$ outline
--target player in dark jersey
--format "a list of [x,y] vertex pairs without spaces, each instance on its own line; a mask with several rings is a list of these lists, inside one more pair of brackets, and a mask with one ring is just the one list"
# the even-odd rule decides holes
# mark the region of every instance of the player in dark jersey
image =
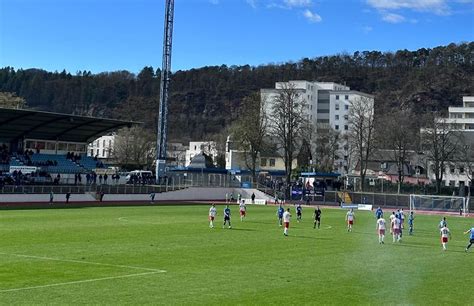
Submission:
[[297,222],[299,223],[301,221],[302,217],[302,209],[301,204],[298,204],[296,208],[297,216]]
[[223,229],[228,221],[228,228],[231,229],[231,224],[230,219],[231,213],[230,209],[228,205],[227,204],[224,210],[224,220]]
[[318,229],[320,228],[321,216],[321,211],[319,207],[319,206],[315,209],[314,216],[314,224],[313,228],[315,229],[317,224]]
[[277,210],[277,214],[278,218],[279,226],[282,226],[282,221],[284,210],[284,209],[281,204],[280,205]]

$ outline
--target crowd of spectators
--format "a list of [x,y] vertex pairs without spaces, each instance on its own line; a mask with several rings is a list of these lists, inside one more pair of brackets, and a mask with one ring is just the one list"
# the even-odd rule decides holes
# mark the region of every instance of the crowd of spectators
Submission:
[[152,175],[147,175],[131,174],[129,180],[126,182],[129,184],[139,185],[140,184],[144,185],[149,184],[154,184],[156,179],[156,177]]
[[81,156],[80,154],[76,154],[73,152],[67,152],[66,157],[69,161],[70,160],[74,162],[77,162],[81,160]]

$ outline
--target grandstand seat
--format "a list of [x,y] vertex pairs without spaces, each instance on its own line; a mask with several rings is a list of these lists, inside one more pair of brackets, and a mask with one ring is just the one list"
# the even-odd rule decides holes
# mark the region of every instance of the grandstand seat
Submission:
[[[98,168],[97,165],[98,161],[94,160],[94,158],[85,155],[81,155],[81,159],[76,162],[86,170],[91,171],[96,168]],[[107,165],[103,164],[103,168],[107,168]]]
[[72,161],[66,158],[66,155],[45,154],[37,153],[31,155],[31,160],[34,164],[37,163],[45,163],[48,161],[56,162],[56,165],[45,165],[39,166],[43,169],[50,173],[63,173],[67,174],[82,173],[83,169],[79,165]]

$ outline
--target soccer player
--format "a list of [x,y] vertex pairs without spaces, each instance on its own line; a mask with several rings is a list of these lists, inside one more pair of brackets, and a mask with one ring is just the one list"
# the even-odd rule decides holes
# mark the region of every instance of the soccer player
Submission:
[[401,240],[400,232],[401,228],[401,222],[399,218],[393,218],[391,222],[392,233],[393,239],[393,243],[402,241]]
[[215,205],[216,204],[212,204],[212,205],[209,210],[209,222],[210,222],[209,226],[210,228],[214,228],[214,226],[213,222],[217,213],[217,211]]
[[319,230],[320,227],[321,217],[321,211],[319,207],[319,206],[315,209],[314,216],[314,224],[313,229],[317,228],[316,227],[317,224]]
[[446,251],[446,245],[448,242],[448,237],[452,237],[451,236],[450,230],[449,230],[446,225],[440,229],[441,237],[441,241],[443,248],[444,251]]
[[277,208],[277,214],[279,222],[279,226],[282,226],[282,220],[284,212],[284,209],[280,203],[278,210]]
[[443,217],[443,218],[440,222],[438,226],[439,228],[440,229],[444,227],[447,227],[447,222],[446,217]]
[[230,209],[228,205],[227,204],[224,210],[224,218],[223,229],[228,221],[228,228],[231,229],[231,223],[230,219],[231,213]]
[[52,204],[54,200],[54,195],[53,191],[50,191],[49,200],[49,204]]
[[466,231],[466,232],[463,233],[466,234],[470,234],[470,242],[465,249],[466,252],[468,252],[468,251],[474,242],[474,227],[470,228],[472,229]]
[[404,229],[405,215],[403,209],[403,207],[400,211],[401,227],[403,229]]
[[414,224],[414,215],[413,211],[411,211],[408,218],[409,230],[409,235],[412,235],[413,234]]
[[283,214],[284,230],[284,235],[287,236],[288,236],[288,231],[291,215],[289,207]]
[[378,207],[375,212],[375,215],[377,220],[383,217],[383,212],[381,208],[379,207]]
[[355,218],[355,213],[354,215],[353,209],[349,209],[351,210],[346,213],[346,219],[348,228],[348,232],[352,232],[352,229]]
[[379,242],[379,244],[384,244],[385,228],[386,223],[385,219],[381,216],[376,222],[376,228],[378,232]]
[[241,200],[241,201],[239,205],[240,218],[242,222],[243,220],[246,216],[246,207],[245,200]]
[[[396,217],[395,212],[392,212],[392,213],[389,218],[390,219],[390,223],[392,226],[393,222],[393,221]],[[393,228],[391,225],[390,229],[390,233],[393,234]]]
[[149,196],[150,196],[150,203],[153,204],[154,202],[155,197],[155,193],[153,192],[151,192]]
[[297,222],[299,223],[301,221],[302,217],[302,209],[301,204],[298,204],[296,208],[297,216]]

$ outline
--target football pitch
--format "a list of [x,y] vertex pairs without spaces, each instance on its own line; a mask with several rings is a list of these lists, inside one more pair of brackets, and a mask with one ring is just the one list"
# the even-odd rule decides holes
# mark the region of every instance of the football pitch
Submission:
[[[356,220],[353,233],[347,233],[345,223],[345,210],[323,208],[321,229],[313,229],[311,208],[303,208],[303,221],[297,224],[294,209],[288,237],[284,237],[282,228],[277,225],[276,207],[248,206],[248,218],[241,223],[237,206],[232,206],[232,229],[222,228],[222,206],[218,206],[218,214],[215,229],[209,229],[207,217],[209,206],[168,206],[82,208],[72,209],[15,210],[0,211],[0,304],[281,304],[358,304],[473,305],[472,284],[474,268],[474,248],[468,253],[463,252],[469,238],[462,232],[474,225],[473,218],[448,217],[448,225],[453,235],[444,253],[440,243],[438,227],[440,216],[415,215],[415,235],[409,237],[406,229],[402,242],[394,244],[388,233],[385,245],[379,245],[375,229],[375,219],[372,212],[356,212]],[[386,220],[391,213],[384,211]]]

